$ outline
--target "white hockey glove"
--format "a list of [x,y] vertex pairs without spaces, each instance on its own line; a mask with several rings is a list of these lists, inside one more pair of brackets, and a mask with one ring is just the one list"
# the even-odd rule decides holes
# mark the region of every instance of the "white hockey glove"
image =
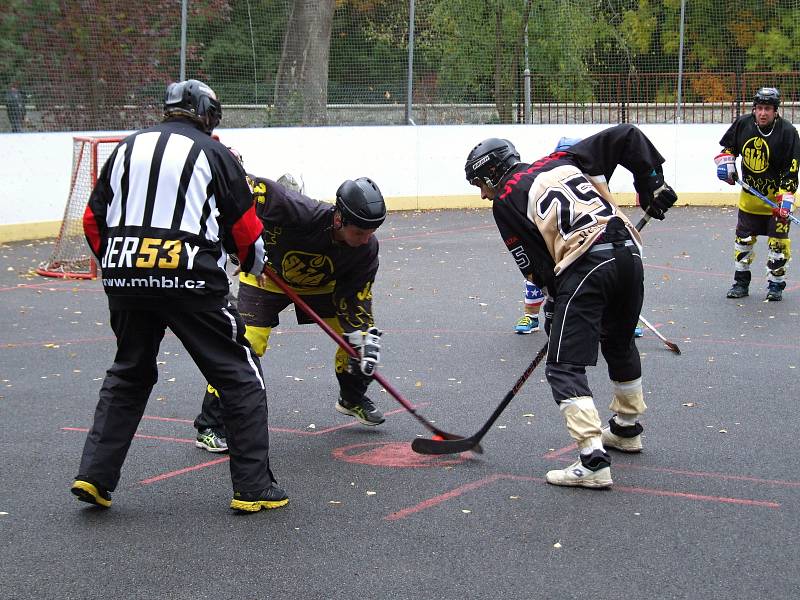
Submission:
[[379,362],[380,358],[380,338],[383,332],[375,327],[371,327],[366,331],[356,331],[346,334],[346,338],[348,342],[358,354],[358,357],[350,357],[348,372],[355,374],[360,371],[365,377],[372,377]]
[[734,185],[738,177],[736,169],[736,160],[735,156],[727,152],[722,152],[714,158],[717,169],[717,177],[722,181],[724,181],[730,185]]

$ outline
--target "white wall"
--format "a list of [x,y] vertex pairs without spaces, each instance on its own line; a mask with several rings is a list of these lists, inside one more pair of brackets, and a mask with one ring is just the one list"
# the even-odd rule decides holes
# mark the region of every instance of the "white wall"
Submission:
[[[464,161],[470,149],[486,137],[505,137],[513,142],[525,160],[531,161],[549,153],[561,136],[585,137],[606,127],[602,125],[513,125],[481,126],[457,126],[331,127],[309,128],[221,129],[217,131],[223,143],[235,147],[242,153],[249,172],[275,179],[286,171],[303,178],[307,194],[318,199],[332,199],[339,184],[346,179],[367,175],[377,182],[391,208],[428,208],[463,205],[480,200],[464,179]],[[72,155],[72,133],[0,134],[0,239],[16,239],[8,233],[10,226],[61,221],[69,187]],[[642,129],[665,157],[665,179],[678,191],[680,203],[733,203],[738,190],[717,180],[713,160],[719,149],[718,142],[728,125],[642,125]],[[632,192],[632,178],[623,168],[618,170],[611,182],[613,192]]]

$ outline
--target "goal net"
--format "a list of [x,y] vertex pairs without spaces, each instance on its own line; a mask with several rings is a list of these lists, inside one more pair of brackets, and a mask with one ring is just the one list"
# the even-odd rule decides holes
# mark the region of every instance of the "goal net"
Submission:
[[85,239],[83,229],[83,214],[91,192],[96,182],[100,169],[122,138],[114,137],[74,137],[72,169],[68,196],[61,226],[51,257],[36,269],[37,274],[53,277],[89,279],[97,277],[97,265]]

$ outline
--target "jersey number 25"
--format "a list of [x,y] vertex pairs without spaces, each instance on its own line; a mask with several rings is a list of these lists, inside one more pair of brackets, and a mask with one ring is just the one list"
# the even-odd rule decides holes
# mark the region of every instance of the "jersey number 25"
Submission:
[[547,188],[537,201],[536,206],[537,216],[545,221],[551,211],[555,211],[559,231],[563,239],[568,239],[582,230],[591,227],[598,222],[597,217],[607,217],[615,214],[615,208],[598,193],[593,185],[581,174],[574,174],[560,181],[558,185]]

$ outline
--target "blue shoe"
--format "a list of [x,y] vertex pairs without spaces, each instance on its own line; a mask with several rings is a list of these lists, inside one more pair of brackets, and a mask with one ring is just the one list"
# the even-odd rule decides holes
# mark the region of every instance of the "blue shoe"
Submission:
[[515,332],[518,334],[529,334],[539,330],[540,329],[539,320],[537,316],[525,314],[518,321],[515,326]]
[[637,326],[634,331],[634,337],[638,338],[643,337],[643,330],[642,328]]

